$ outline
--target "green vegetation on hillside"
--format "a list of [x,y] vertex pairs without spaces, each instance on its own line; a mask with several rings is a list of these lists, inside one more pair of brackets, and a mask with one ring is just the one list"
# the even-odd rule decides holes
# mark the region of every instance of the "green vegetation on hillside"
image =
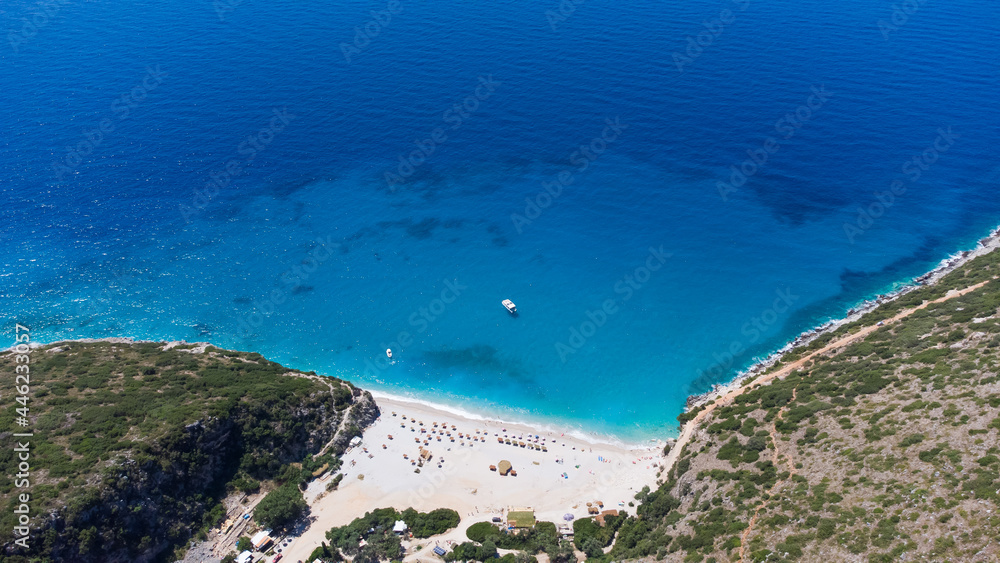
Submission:
[[[203,353],[192,353],[191,345],[166,349],[156,343],[66,342],[34,349],[31,353],[30,429],[35,433],[32,443],[31,506],[35,531],[30,552],[5,557],[11,563],[44,560],[96,562],[120,558],[135,560],[170,556],[172,549],[183,546],[190,537],[218,523],[226,515],[219,501],[230,491],[253,491],[283,472],[294,480],[283,494],[290,495],[301,480],[296,470],[287,472],[290,463],[304,462],[303,474],[316,463],[337,463],[334,455],[311,458],[332,438],[358,395],[349,384],[289,370],[256,354],[225,351],[210,347]],[[12,529],[15,495],[25,491],[14,486],[16,461],[10,447],[0,451],[0,503],[4,507],[0,525]],[[8,403],[0,412],[0,428],[14,427],[17,403]],[[0,396],[11,397],[14,377],[0,379]],[[14,373],[14,355],[0,356],[3,371]]]
[[[622,522],[612,552],[592,559],[605,561],[653,557],[659,560],[692,562],[753,561],[893,561],[922,555],[936,561],[1000,561],[1000,415],[1000,252],[967,263],[934,286],[920,288],[782,358],[775,370],[859,329],[960,289],[985,281],[983,288],[920,309],[899,322],[885,325],[862,340],[817,358],[784,378],[750,388],[731,403],[714,409],[703,421],[658,490],[641,494],[638,515]],[[687,413],[678,420],[690,420],[695,413]]]

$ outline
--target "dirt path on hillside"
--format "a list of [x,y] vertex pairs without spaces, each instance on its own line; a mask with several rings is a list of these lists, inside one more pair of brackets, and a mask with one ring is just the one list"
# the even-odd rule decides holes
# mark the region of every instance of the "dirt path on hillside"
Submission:
[[[708,405],[691,420],[686,423],[664,462],[664,470],[668,472],[672,469],[685,445],[690,441],[702,421],[718,407],[730,404],[734,399],[752,386],[769,383],[772,379],[783,377],[801,368],[816,357],[836,349],[841,348],[863,339],[880,328],[877,323],[863,327],[859,332],[844,336],[776,371],[758,377],[716,399],[714,403]],[[932,304],[943,302],[967,294],[980,288],[992,280],[987,280],[960,290],[952,290],[942,297],[932,301],[926,301],[918,306],[902,311],[893,317],[882,322],[886,325],[893,324]]]
[[[779,469],[781,454],[779,447],[779,438],[776,427],[777,422],[781,420],[789,405],[795,402],[797,394],[797,385],[793,390],[791,400],[782,407],[772,423],[769,432],[773,447],[772,462],[776,471]],[[750,535],[754,528],[760,512],[767,504],[767,500],[761,500],[746,528],[741,535],[741,543],[739,547],[739,561],[743,562],[745,558],[745,551]],[[767,492],[769,496],[773,497],[776,491],[796,474],[796,470],[792,453],[788,451],[785,456],[787,461],[789,476],[785,479],[778,480]]]

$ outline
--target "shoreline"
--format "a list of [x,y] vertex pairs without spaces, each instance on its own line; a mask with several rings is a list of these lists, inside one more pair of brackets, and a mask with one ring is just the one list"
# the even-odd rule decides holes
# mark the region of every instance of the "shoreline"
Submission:
[[650,438],[641,442],[630,442],[613,435],[590,432],[564,425],[542,420],[518,420],[514,417],[500,417],[479,413],[444,403],[365,388],[376,400],[377,405],[383,402],[432,410],[447,415],[485,424],[503,424],[507,426],[526,429],[531,428],[550,434],[558,433],[595,446],[606,446],[627,451],[647,450],[651,448],[661,448],[674,438]]
[[[376,400],[376,404],[381,408],[386,404],[393,404],[401,408],[409,407],[413,409],[430,410],[442,415],[485,424],[499,424],[514,428],[563,435],[574,440],[596,446],[607,447],[624,451],[638,451],[663,448],[666,444],[674,441],[673,437],[661,438],[651,437],[640,442],[625,440],[615,435],[590,432],[564,424],[559,424],[558,420],[545,420],[541,416],[538,420],[520,419],[516,417],[494,416],[440,402],[392,393],[370,387],[342,377],[318,373],[318,377],[335,377],[351,383],[372,395]],[[107,337],[101,338],[64,339],[49,343],[33,341],[28,345],[33,348],[71,343],[89,343],[106,342],[114,344],[129,344],[150,343],[163,345],[165,350],[179,346],[194,346],[189,350],[193,353],[203,353],[207,346],[233,352],[240,352],[240,350],[230,350],[206,341],[190,342],[182,340],[155,340],[135,339],[131,337]],[[291,367],[284,366],[289,369],[300,369]]]
[[[483,424],[501,424],[526,430],[531,429],[548,434],[559,434],[595,446],[609,447],[626,451],[638,451],[660,448],[673,441],[673,437],[659,438],[651,437],[640,442],[625,440],[612,434],[603,434],[575,428],[568,424],[560,424],[558,420],[544,420],[544,416],[536,420],[502,416],[493,416],[440,402],[397,394],[369,387],[342,377],[318,373],[318,377],[334,377],[346,381],[371,394],[380,408],[386,403],[393,403],[402,408],[408,406],[425,410],[431,410],[441,414]],[[239,352],[247,350],[232,350],[218,346],[210,342],[188,342],[184,340],[144,340],[123,336],[112,336],[104,338],[81,338],[51,342],[30,342],[29,347],[55,346],[65,343],[75,342],[84,343],[107,342],[113,344],[162,344],[165,350],[179,346],[193,346],[191,353],[203,353],[208,346],[231,352]],[[289,369],[297,369],[285,365]]]
[[[897,289],[860,302],[848,310],[844,317],[830,320],[804,331],[778,349],[751,364],[724,383],[717,383],[707,392],[688,396],[681,413],[686,413],[713,401],[739,388],[749,380],[763,374],[786,353],[808,345],[816,339],[846,324],[854,322],[875,309],[921,287],[932,285],[949,273],[972,259],[1000,248],[1000,226],[996,226],[985,237],[978,240],[974,249],[960,250],[941,260],[935,268],[906,282],[900,282]],[[360,387],[376,398],[376,403],[387,401],[413,405],[474,422],[495,422],[522,428],[535,428],[550,434],[559,433],[590,444],[635,451],[674,445],[683,432],[684,425],[678,425],[667,435],[651,436],[640,441],[631,441],[615,435],[583,430],[561,422],[557,419],[547,420],[542,416],[535,420],[493,415],[474,411],[442,402],[397,394],[364,386]],[[180,345],[195,346],[198,353],[208,346],[229,350],[209,342],[197,342],[137,339],[130,337],[107,337],[101,338],[62,339],[52,342],[30,342],[32,348],[66,342],[155,343],[172,347]],[[351,379],[334,376],[355,384]]]
[[[787,353],[808,345],[819,337],[834,331],[846,324],[853,323],[882,305],[894,301],[900,297],[922,287],[933,285],[948,274],[971,260],[994,251],[1000,248],[1000,225],[991,230],[987,236],[978,240],[974,249],[961,250],[940,261],[935,268],[907,282],[898,282],[902,285],[893,291],[863,301],[849,309],[844,317],[827,321],[801,333],[783,346],[734,375],[728,382],[715,384],[712,389],[704,393],[688,396],[683,413],[687,413],[721,398],[737,390],[749,381],[764,373]],[[683,434],[684,428],[690,421],[678,427],[678,438]],[[668,463],[666,469],[671,468]]]

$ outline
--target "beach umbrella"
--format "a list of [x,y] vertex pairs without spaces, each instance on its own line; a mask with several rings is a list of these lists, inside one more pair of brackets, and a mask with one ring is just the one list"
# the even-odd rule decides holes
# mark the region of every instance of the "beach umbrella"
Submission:
[[572,514],[568,513],[565,513],[563,517],[565,521],[570,521],[574,519],[574,517]]
[[498,464],[498,470],[501,475],[506,475],[511,471],[512,467],[510,461],[506,460],[501,460]]

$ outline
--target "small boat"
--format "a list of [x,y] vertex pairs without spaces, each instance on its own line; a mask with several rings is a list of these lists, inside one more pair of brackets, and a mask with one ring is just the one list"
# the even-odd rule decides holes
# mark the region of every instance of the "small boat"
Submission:
[[502,301],[503,306],[507,309],[510,314],[516,314],[517,312],[515,304],[509,299],[506,299]]
[[386,353],[387,357],[391,359],[392,357],[392,350],[387,348]]

